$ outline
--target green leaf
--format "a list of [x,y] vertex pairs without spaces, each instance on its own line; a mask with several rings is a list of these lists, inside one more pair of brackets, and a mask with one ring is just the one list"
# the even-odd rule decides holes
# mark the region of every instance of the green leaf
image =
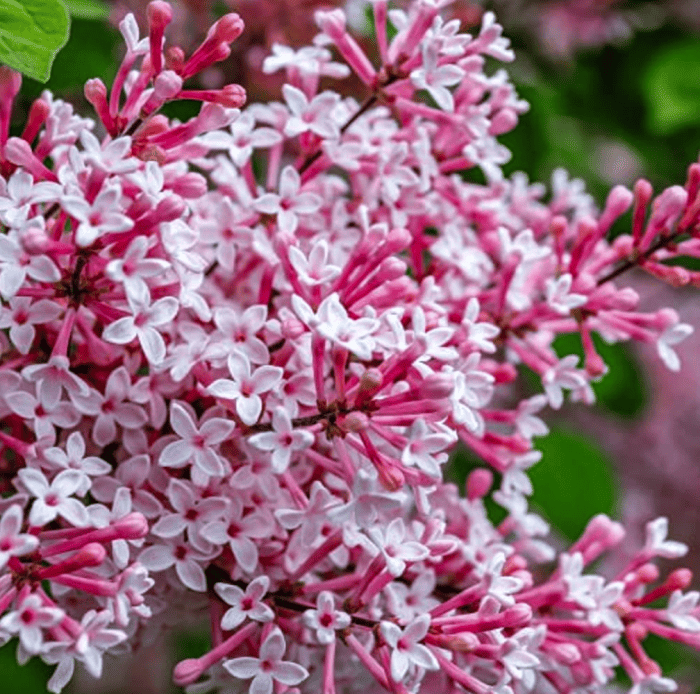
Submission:
[[645,73],[645,93],[649,108],[649,125],[652,130],[661,134],[669,134],[682,128],[700,123],[700,42],[693,40],[672,45],[665,50],[657,54]]
[[35,98],[46,88],[65,97],[71,92],[82,93],[85,82],[90,78],[99,77],[107,85],[112,83],[118,64],[115,60],[115,48],[120,38],[118,32],[105,22],[89,20],[76,19],[72,22],[69,40],[56,59],[50,80],[43,87],[35,82],[27,81],[23,86],[23,92],[29,98]]
[[0,0],[0,60],[12,68],[26,75],[42,82],[47,82],[53,61],[60,48],[67,42],[69,31],[69,17],[65,5],[59,0]]
[[539,508],[547,520],[567,538],[572,541],[578,538],[590,519],[597,514],[604,513],[611,516],[616,506],[617,486],[611,464],[603,452],[588,437],[553,427],[547,437],[536,439],[536,448],[543,453],[542,460],[528,470],[534,489],[532,503]]
[[2,683],[1,687],[3,694],[26,694],[46,692],[46,683],[51,675],[51,668],[36,658],[31,659],[26,665],[20,666],[17,662],[17,643],[15,639],[0,648],[0,673],[2,673]]
[[100,20],[104,20],[108,18],[110,13],[109,6],[100,0],[64,0],[71,17],[82,19]]

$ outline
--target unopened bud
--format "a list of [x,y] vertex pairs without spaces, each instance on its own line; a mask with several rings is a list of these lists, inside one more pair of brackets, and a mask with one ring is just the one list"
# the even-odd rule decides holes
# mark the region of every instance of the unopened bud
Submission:
[[185,64],[185,54],[182,48],[178,46],[171,46],[166,50],[165,57],[165,68],[179,73]]
[[581,653],[575,645],[571,643],[561,643],[551,645],[548,649],[548,654],[560,663],[567,666],[573,665],[581,660]]
[[363,373],[360,377],[359,388],[360,392],[376,392],[381,386],[383,382],[383,376],[381,371],[376,368],[369,368],[363,372]]
[[[654,582],[659,578],[659,570],[657,566],[650,563],[648,563],[641,566],[637,571],[637,575],[640,582],[647,584]],[[684,571],[682,568],[680,571]]]
[[346,20],[344,12],[340,9],[335,9],[328,11],[320,10],[315,13],[315,20],[320,29],[334,41],[338,41],[346,34]]
[[186,199],[196,199],[203,196],[207,191],[207,183],[205,178],[201,175],[194,172],[190,172],[179,177],[170,185],[170,189],[178,195]]
[[247,96],[245,90],[241,85],[235,84],[227,84],[219,92],[220,95],[217,103],[227,108],[240,108],[245,104]]
[[490,135],[495,136],[501,135],[512,130],[517,126],[518,120],[517,114],[513,109],[505,107],[499,110],[492,119],[488,131]]
[[532,609],[527,603],[519,603],[506,609],[503,614],[504,619],[503,624],[503,628],[512,628],[524,626],[530,622],[533,614]]
[[467,497],[470,501],[483,498],[487,495],[493,484],[493,474],[488,468],[477,468],[470,473],[467,479],[466,485]]
[[138,512],[132,512],[122,518],[115,524],[115,528],[119,529],[121,538],[131,540],[139,539],[145,537],[148,533],[149,529],[149,525],[144,515]]
[[173,682],[178,686],[183,687],[193,683],[201,676],[205,668],[198,659],[187,659],[177,663],[173,671]]
[[219,19],[212,28],[212,34],[216,36],[218,40],[228,44],[232,42],[240,36],[244,28],[244,23],[240,16],[236,13],[229,13]]
[[161,102],[173,98],[181,91],[183,80],[177,73],[172,70],[165,70],[156,77],[154,83],[154,94]]
[[149,24],[151,28],[160,27],[164,28],[172,20],[173,14],[170,4],[161,0],[154,0],[147,5],[147,16]]
[[355,411],[336,419],[337,423],[342,430],[355,433],[366,430],[369,424],[369,418],[363,412]]
[[693,575],[692,571],[687,568],[680,568],[673,571],[668,577],[666,583],[675,590],[684,590],[689,587],[692,581]]
[[434,373],[426,376],[419,388],[419,393],[422,398],[435,399],[439,399],[448,398],[452,393],[454,389],[454,378],[452,374],[446,373]]
[[377,467],[379,479],[382,485],[388,492],[396,492],[403,488],[405,481],[404,475],[398,467],[385,465],[382,465]]

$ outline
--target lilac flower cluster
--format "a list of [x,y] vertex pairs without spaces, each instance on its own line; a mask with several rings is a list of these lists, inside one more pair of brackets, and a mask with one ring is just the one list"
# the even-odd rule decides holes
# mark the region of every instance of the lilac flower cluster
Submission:
[[[379,0],[371,3],[381,64],[375,65],[347,29],[343,10],[317,11],[320,33],[313,45],[298,51],[278,45],[263,68],[287,73],[281,101],[245,107],[242,88],[184,89],[184,81],[226,57],[243,27],[237,14],[219,19],[191,55],[163,42],[171,7],[159,0],[150,3],[147,39],[129,15],[120,25],[128,49],[110,91],[97,79],[85,86],[100,123],[76,115],[70,105],[46,93],[33,104],[20,137],[7,137],[19,77],[7,69],[0,74],[0,270],[2,499],[0,503],[0,640],[17,638],[20,663],[33,656],[57,665],[48,690],[60,692],[79,663],[99,678],[104,653],[149,643],[183,613],[210,613],[212,650],[176,666],[173,680],[191,692],[464,692],[506,694],[599,691],[623,669],[637,694],[675,690],[643,648],[647,633],[700,647],[700,609],[686,568],[661,577],[654,559],[681,557],[686,546],[668,539],[665,518],[649,524],[646,543],[611,580],[586,569],[623,538],[624,528],[605,516],[594,517],[579,540],[559,557],[547,541],[548,525],[527,507],[532,488],[526,470],[540,459],[532,440],[548,431],[538,412],[569,399],[592,402],[591,383],[607,371],[591,337],[652,342],[670,370],[680,368],[674,347],[692,331],[671,308],[644,313],[634,290],[617,283],[634,266],[675,284],[698,284],[699,274],[672,263],[678,256],[700,256],[700,164],[691,164],[687,183],[654,195],[649,182],[614,189],[600,212],[578,182],[556,171],[551,191],[500,171],[510,154],[497,140],[527,108],[502,71],[488,72],[486,60],[512,61],[513,53],[491,13],[473,37],[440,16],[441,0],[415,0],[402,12]],[[485,462],[468,476],[465,496],[443,479],[443,467],[459,441]],[[364,101],[320,90],[321,79],[351,71],[364,83]],[[180,124],[159,113],[165,102],[183,99],[203,101],[199,115]],[[542,394],[519,401],[513,386],[522,364],[541,377]],[[579,333],[586,357],[557,356],[551,345],[557,334]],[[607,242],[610,226],[632,207],[632,231]],[[485,510],[487,494],[507,511],[496,526]],[[480,169],[483,183],[469,182],[461,172]]]

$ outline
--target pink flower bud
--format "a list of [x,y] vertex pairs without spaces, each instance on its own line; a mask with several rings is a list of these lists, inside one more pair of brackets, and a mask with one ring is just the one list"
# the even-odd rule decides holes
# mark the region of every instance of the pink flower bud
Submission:
[[490,135],[497,136],[508,132],[512,130],[517,126],[518,120],[518,114],[512,109],[508,108],[504,108],[499,110],[492,119],[488,131]]
[[471,501],[483,498],[487,495],[493,484],[493,474],[488,468],[477,468],[468,475],[466,486],[467,498]]
[[183,687],[193,683],[201,676],[206,667],[203,667],[199,659],[188,659],[178,662],[173,671],[173,683],[180,687]]
[[399,468],[395,466],[381,465],[377,467],[379,479],[382,485],[388,492],[395,492],[401,489],[405,483],[405,479],[403,474]]
[[20,90],[22,82],[22,75],[14,70],[4,65],[0,65],[0,103],[0,111],[7,104],[12,102]]
[[693,574],[691,570],[687,568],[680,568],[673,571],[669,576],[666,582],[669,587],[673,590],[685,590],[692,584]]
[[381,386],[383,382],[383,376],[381,370],[374,368],[369,368],[361,374],[359,387],[361,392],[366,391],[376,392]]
[[140,512],[132,512],[121,519],[113,525],[114,529],[118,531],[121,539],[135,540],[145,537],[149,531],[149,525],[147,520]]
[[182,48],[178,46],[170,46],[165,53],[165,68],[180,73],[185,63],[185,54]]
[[181,90],[183,81],[181,77],[175,72],[171,70],[167,70],[160,73],[154,80],[154,93],[162,102],[174,98]]
[[240,36],[244,29],[244,22],[238,14],[234,13],[229,13],[220,18],[212,27],[213,33],[219,41],[226,43],[231,43]]
[[153,70],[153,73],[157,75],[161,72],[163,64],[162,49],[165,29],[172,19],[173,14],[171,7],[168,3],[161,0],[154,0],[148,4],[147,13],[149,25],[149,39],[150,57]]
[[[640,581],[646,584],[654,582],[659,578],[659,568],[654,564],[648,563],[641,566],[637,571],[637,575]],[[682,568],[680,571],[684,571]]]
[[326,34],[335,42],[340,41],[346,33],[346,20],[344,12],[340,9],[328,10],[330,11],[318,10],[314,15],[316,22],[320,29]]
[[171,21],[173,16],[172,8],[170,4],[161,0],[154,0],[147,5],[147,16],[150,27],[152,31],[155,27],[164,29]]
[[506,609],[503,614],[503,628],[513,628],[527,625],[531,621],[533,614],[531,606],[526,603],[519,603]]
[[554,643],[547,649],[547,653],[557,660],[561,664],[569,666],[580,661],[582,656],[578,648],[573,643]]
[[419,393],[422,398],[437,399],[441,399],[449,397],[452,393],[454,389],[454,377],[448,373],[434,373],[427,376],[421,384],[419,389]]
[[186,199],[195,199],[205,195],[207,188],[206,179],[200,174],[194,172],[190,172],[179,177],[169,185],[170,189],[178,195]]
[[369,418],[363,412],[356,411],[337,418],[338,425],[342,430],[355,433],[366,430],[369,424]]

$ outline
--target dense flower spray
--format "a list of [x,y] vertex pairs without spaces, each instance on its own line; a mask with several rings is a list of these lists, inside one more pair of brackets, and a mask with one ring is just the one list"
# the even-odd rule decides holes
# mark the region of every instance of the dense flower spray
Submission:
[[[514,55],[491,13],[473,37],[440,12],[447,2],[416,0],[400,11],[379,0],[371,3],[380,62],[371,61],[337,9],[315,13],[321,32],[312,46],[299,50],[277,45],[263,69],[286,73],[280,101],[246,106],[242,88],[188,89],[186,80],[228,56],[244,25],[235,13],[220,18],[192,54],[163,43],[172,8],[157,0],[149,4],[146,39],[130,15],[120,25],[128,48],[111,89],[94,79],[84,89],[100,120],[96,125],[47,93],[34,103],[21,136],[8,138],[8,125],[20,78],[7,69],[0,74],[0,270],[2,499],[0,503],[0,639],[17,638],[19,661],[37,657],[56,665],[48,690],[58,693],[71,678],[76,662],[100,677],[104,652],[148,643],[182,611],[210,613],[212,650],[176,666],[173,680],[191,692],[460,692],[504,694],[599,691],[624,670],[635,694],[675,690],[643,647],[647,633],[700,647],[700,609],[686,568],[661,577],[654,560],[683,556],[685,545],[668,540],[666,518],[648,524],[646,542],[618,575],[604,579],[588,567],[623,539],[624,528],[605,516],[594,517],[579,540],[559,557],[547,542],[548,525],[527,507],[532,487],[526,472],[540,458],[531,441],[548,430],[537,413],[569,398],[591,402],[591,382],[607,371],[591,337],[652,342],[670,370],[680,368],[675,346],[692,331],[671,308],[645,313],[623,274],[635,265],[672,284],[698,284],[700,275],[672,264],[677,256],[700,256],[700,164],[690,165],[687,183],[655,194],[647,181],[613,189],[600,212],[578,182],[557,171],[548,198],[544,187],[500,172],[510,153],[497,140],[526,109],[502,70],[485,71],[487,58],[508,62]],[[443,465],[459,440],[485,462],[468,477],[465,493],[443,481]],[[365,84],[362,101],[319,90],[322,78],[351,71]],[[158,113],[165,103],[182,98],[203,102],[198,116],[179,124]],[[513,388],[521,364],[540,376],[543,394],[518,402]],[[566,331],[580,334],[586,359],[555,355],[551,341]],[[607,242],[611,225],[632,207],[632,229]],[[508,514],[494,526],[483,503],[489,494]],[[484,183],[470,182],[461,172],[479,168]]]

